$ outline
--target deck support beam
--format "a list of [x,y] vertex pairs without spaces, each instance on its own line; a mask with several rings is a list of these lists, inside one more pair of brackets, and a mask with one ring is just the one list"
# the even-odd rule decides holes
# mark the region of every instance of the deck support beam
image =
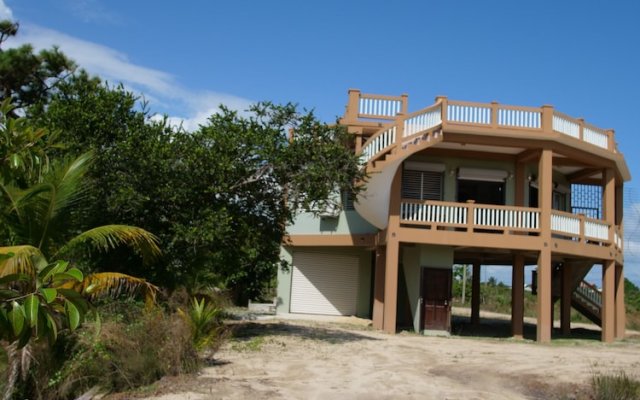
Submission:
[[551,332],[553,323],[552,318],[552,269],[551,246],[551,217],[553,184],[552,179],[552,174],[553,150],[546,148],[541,150],[538,166],[538,180],[539,184],[538,197],[538,202],[540,210],[540,228],[542,243],[542,247],[539,253],[538,259],[537,288],[538,286],[537,303],[537,331],[536,336],[538,342],[549,342],[551,339]]
[[602,305],[601,312],[602,332],[601,341],[608,343],[613,341],[615,336],[615,261],[611,260],[603,260],[602,275]]
[[384,312],[383,329],[388,333],[395,334],[396,330],[397,299],[398,293],[399,243],[400,211],[402,170],[400,167],[396,173],[392,182],[391,189],[391,195],[389,205],[389,218],[386,242],[387,246],[386,250],[384,298]]
[[472,275],[472,287],[471,310],[471,324],[478,325],[480,321],[479,311],[480,307],[480,280],[481,264],[478,262],[474,262],[473,266]]
[[626,319],[624,297],[624,280],[623,265],[616,264],[616,280],[615,284],[616,288],[615,299],[615,339],[624,339],[626,332]]
[[561,271],[561,330],[563,335],[570,335],[571,331],[571,312],[572,282],[572,267],[568,264],[563,264]]
[[377,246],[375,254],[374,290],[372,325],[374,329],[383,329],[384,313],[385,278],[386,250],[384,246]]
[[523,338],[524,318],[524,256],[520,254],[514,256],[512,275],[512,293],[511,328],[513,337],[521,339]]

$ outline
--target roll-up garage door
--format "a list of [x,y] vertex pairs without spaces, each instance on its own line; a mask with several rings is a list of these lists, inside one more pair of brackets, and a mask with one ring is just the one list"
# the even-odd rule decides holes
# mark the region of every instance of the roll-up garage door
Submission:
[[357,256],[315,252],[294,252],[293,259],[291,298],[290,313],[297,313],[333,315],[355,315],[357,299],[359,261]]

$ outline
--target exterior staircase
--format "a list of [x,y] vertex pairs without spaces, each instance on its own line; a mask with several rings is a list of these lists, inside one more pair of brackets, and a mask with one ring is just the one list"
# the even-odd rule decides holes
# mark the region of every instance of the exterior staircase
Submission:
[[[601,327],[602,321],[601,317],[602,309],[602,293],[596,286],[583,279],[591,269],[593,264],[589,262],[577,262],[571,265],[572,269],[571,285],[572,289],[571,302],[572,307],[595,324]],[[553,270],[552,279],[552,294],[554,303],[561,298],[562,279],[561,266],[555,266]],[[534,270],[532,276],[532,282],[534,282],[532,293],[537,295],[535,283],[537,281],[537,271]]]
[[599,326],[602,326],[602,293],[598,290],[596,286],[589,283],[583,280],[573,292],[571,302],[573,308],[577,310],[591,321]]
[[405,159],[416,153],[434,145],[442,141],[442,104],[439,100],[432,106],[406,116],[400,114],[391,122],[381,126],[374,134],[370,136],[362,146],[361,155],[369,176],[366,186],[366,190],[360,195],[355,205],[356,210],[367,220],[380,229],[385,229],[388,222],[390,191],[392,182],[397,170]]

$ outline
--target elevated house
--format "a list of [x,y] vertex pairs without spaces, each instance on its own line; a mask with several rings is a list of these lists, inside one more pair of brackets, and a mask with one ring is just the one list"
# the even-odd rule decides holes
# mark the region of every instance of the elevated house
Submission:
[[[536,265],[534,283],[537,296],[537,341],[550,341],[555,301],[561,301],[561,330],[570,333],[570,311],[573,306],[602,327],[602,340],[608,342],[625,335],[622,213],[623,209],[623,183],[631,178],[627,165],[615,142],[613,130],[605,130],[559,112],[550,106],[528,107],[451,100],[438,96],[433,105],[408,113],[408,96],[369,95],[350,89],[345,113],[341,121],[355,138],[355,152],[360,155],[369,176],[364,189],[355,201],[343,197],[341,209],[323,209],[319,216],[301,213],[288,231],[290,235],[282,247],[282,257],[293,266],[278,272],[278,312],[372,317],[373,326],[393,334],[400,327],[412,326],[415,331],[450,330],[451,310],[452,265],[461,264],[473,265],[472,321],[478,321],[480,272],[482,265],[501,265],[512,268],[512,332],[515,337],[523,335],[524,266]],[[602,265],[602,291],[582,280],[594,265]]]

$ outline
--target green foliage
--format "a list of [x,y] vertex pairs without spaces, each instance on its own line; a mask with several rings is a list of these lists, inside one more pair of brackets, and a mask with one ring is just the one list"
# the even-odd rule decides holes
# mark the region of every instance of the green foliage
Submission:
[[179,314],[165,312],[159,308],[149,310],[144,304],[128,300],[106,303],[97,310],[100,316],[89,314],[84,324],[75,331],[62,333],[52,350],[34,349],[33,356],[36,360],[29,372],[31,384],[21,387],[20,398],[64,399],[77,398],[91,389],[98,388],[100,392],[124,391],[151,384],[164,376],[195,372],[201,364],[192,343],[190,327]]
[[0,210],[0,221],[4,223],[5,237],[0,237],[3,242],[11,244],[29,244],[39,249],[47,257],[72,257],[78,259],[83,255],[116,249],[123,245],[128,245],[149,261],[160,254],[156,237],[143,229],[125,225],[106,225],[78,233],[76,221],[78,217],[77,208],[86,193],[84,179],[90,166],[92,157],[91,153],[85,153],[76,158],[54,162],[50,171],[42,177],[42,181],[23,190],[12,183],[0,184],[7,206]]
[[84,275],[76,268],[70,267],[68,262],[59,261],[51,264],[44,262],[37,263],[37,269],[25,271],[21,273],[3,274],[4,269],[14,254],[0,254],[4,259],[0,265],[0,340],[5,340],[9,343],[17,342],[17,348],[21,348],[28,344],[32,339],[48,338],[50,342],[54,342],[60,330],[64,327],[74,330],[78,327],[87,308],[87,303],[77,292],[66,289],[65,284],[82,281]]
[[[287,224],[298,208],[309,208],[314,201],[323,203],[335,189],[353,190],[353,179],[362,175],[357,159],[348,147],[348,136],[342,128],[319,123],[312,113],[298,111],[294,105],[257,104],[246,116],[225,109],[196,131],[189,133],[174,129],[163,121],[150,121],[145,109],[136,108],[136,98],[121,87],[109,87],[83,74],[78,74],[62,84],[45,107],[31,110],[38,123],[59,131],[70,152],[79,154],[93,148],[96,157],[89,174],[90,183],[79,230],[116,221],[125,221],[155,233],[163,244],[164,258],[148,266],[143,273],[145,278],[171,288],[183,285],[192,286],[197,282],[232,289],[238,300],[259,297],[264,287],[275,275],[281,241]],[[128,253],[120,251],[98,261],[99,268],[112,268],[116,259],[122,267],[119,272],[131,272],[136,263]],[[295,130],[295,141],[289,142],[289,129]]]
[[612,374],[594,374],[591,379],[591,387],[593,391],[595,400],[635,400],[640,398],[640,381],[631,378],[623,371],[619,371],[618,373]]
[[37,182],[42,175],[49,170],[50,161],[47,152],[56,146],[56,137],[44,129],[30,127],[27,118],[15,117],[11,114],[15,107],[8,98],[0,103],[0,183],[16,182],[17,185],[23,188],[29,184]]
[[625,279],[624,283],[625,299],[627,319],[627,328],[636,330],[640,330],[640,289],[629,280]]
[[18,24],[5,20],[0,22],[0,101],[8,99],[19,107],[25,107],[40,102],[48,97],[55,87],[75,70],[75,64],[56,48],[42,50],[36,54],[31,45],[26,44],[18,47],[7,49],[2,48],[4,42],[18,33]]
[[178,310],[188,323],[191,329],[193,343],[196,350],[202,350],[207,349],[216,350],[220,345],[224,336],[225,327],[222,322],[223,309],[210,300],[204,297],[199,298],[194,296],[187,313]]
[[472,286],[472,277],[471,266],[467,265],[455,265],[453,268],[453,272],[452,293],[455,299],[456,298],[462,299],[462,292],[464,287],[465,297],[465,303],[471,302]]

